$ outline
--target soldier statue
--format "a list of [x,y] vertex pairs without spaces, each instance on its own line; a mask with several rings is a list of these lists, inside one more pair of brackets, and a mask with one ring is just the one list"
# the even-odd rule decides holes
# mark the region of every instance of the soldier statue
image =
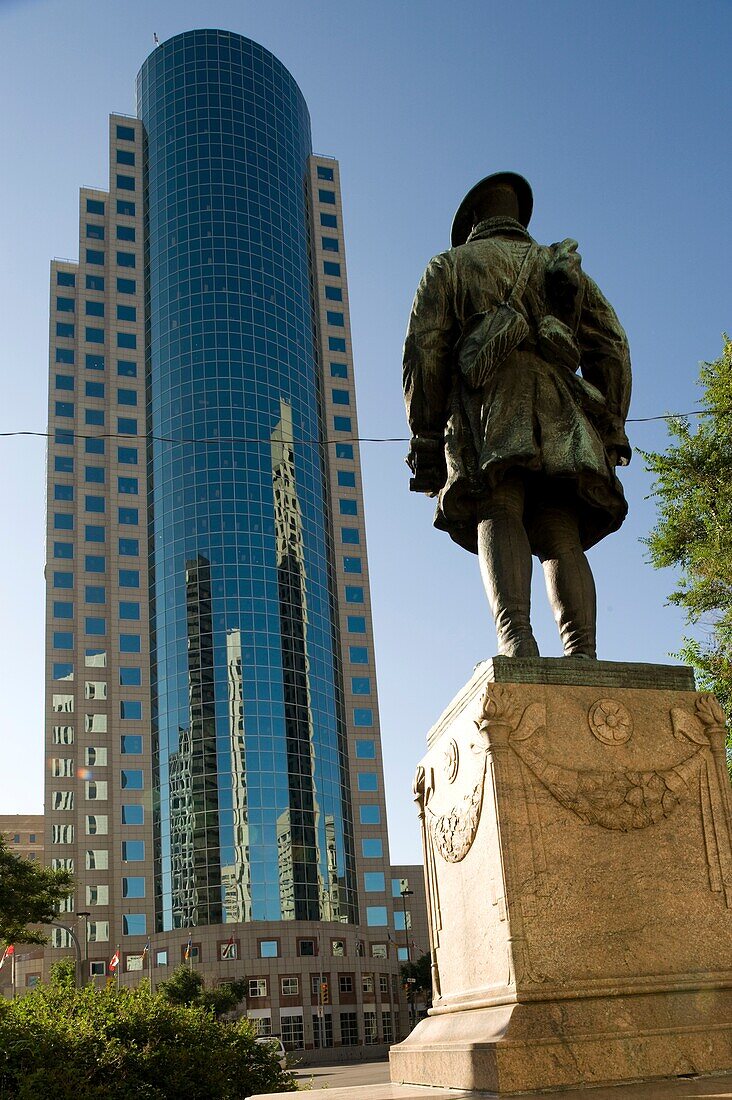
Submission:
[[438,498],[435,525],[478,556],[482,578],[494,618],[500,654],[519,657],[539,656],[529,620],[532,553],[542,562],[546,586],[566,656],[596,659],[596,601],[594,580],[584,551],[621,526],[628,508],[614,467],[628,465],[632,452],[624,429],[632,387],[628,342],[614,310],[582,268],[576,242],[570,239],[548,246],[537,245],[527,230],[534,202],[528,181],[515,173],[503,172],[488,176],[473,187],[460,204],[452,225],[452,248],[432,258],[416,292],[404,347],[403,376],[406,409],[412,435],[408,462],[413,474],[409,488]]

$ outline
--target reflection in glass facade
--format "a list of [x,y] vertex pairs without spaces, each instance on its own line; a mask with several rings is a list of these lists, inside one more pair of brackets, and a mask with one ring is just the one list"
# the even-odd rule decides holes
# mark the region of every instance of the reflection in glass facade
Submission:
[[272,54],[246,38],[220,31],[195,31],[175,37],[153,51],[138,75],[138,112],[145,129],[145,263],[147,338],[149,540],[155,777],[156,915],[158,929],[243,920],[328,919],[358,920],[339,650],[322,442],[324,431],[315,338],[306,183],[310,130],[307,108],[296,83]]

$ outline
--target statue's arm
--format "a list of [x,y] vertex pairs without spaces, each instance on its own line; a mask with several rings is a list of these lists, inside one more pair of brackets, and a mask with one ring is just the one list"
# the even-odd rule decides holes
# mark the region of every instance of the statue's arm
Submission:
[[443,483],[444,455],[442,451],[443,432],[448,419],[452,366],[452,354],[456,339],[456,320],[454,312],[454,271],[448,254],[440,254],[430,262],[416,291],[405,340],[403,358],[403,385],[407,417],[413,435],[408,461],[415,475],[412,488],[418,491],[437,492]]
[[632,451],[625,432],[625,425],[631,397],[631,369],[629,348],[627,338],[614,310],[592,279],[585,275],[581,314],[577,336],[581,351],[582,375],[605,396],[607,415],[601,429],[606,448],[617,464],[628,465]]

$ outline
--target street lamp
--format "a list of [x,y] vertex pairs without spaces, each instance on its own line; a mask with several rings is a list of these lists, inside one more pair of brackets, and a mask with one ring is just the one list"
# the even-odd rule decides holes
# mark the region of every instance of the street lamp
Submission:
[[89,911],[79,911],[77,914],[77,918],[84,920],[84,948],[83,952],[84,968],[84,982],[88,981],[88,919],[91,914]]
[[[402,900],[407,958],[408,965],[411,965],[411,952],[407,919],[406,898],[413,896],[413,891],[408,888],[407,880],[402,880],[402,888],[400,892]],[[407,998],[410,1026],[414,1027],[414,1007],[413,998],[410,998],[411,989],[407,988]],[[413,983],[413,978],[410,976],[407,981],[409,987]]]
[[63,928],[69,935],[74,943],[76,954],[76,966],[75,970],[76,976],[76,983],[77,987],[81,987],[82,983],[82,956],[80,943],[75,931],[71,926],[54,919],[51,923],[58,927]]

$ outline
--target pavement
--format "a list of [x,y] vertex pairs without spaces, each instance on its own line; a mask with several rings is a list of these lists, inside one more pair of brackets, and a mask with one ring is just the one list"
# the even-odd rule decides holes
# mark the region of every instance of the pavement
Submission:
[[[384,1061],[355,1064],[351,1063],[303,1068],[295,1071],[300,1088],[307,1090],[308,1100],[500,1100],[498,1094],[427,1086],[389,1084],[389,1063]],[[560,1092],[521,1094],[520,1100],[550,1100],[555,1097],[559,1100],[699,1100],[732,1100],[732,1073],[720,1076],[669,1080],[647,1083],[565,1090]],[[282,1093],[263,1097],[253,1097],[249,1100],[285,1100],[293,1095]]]

